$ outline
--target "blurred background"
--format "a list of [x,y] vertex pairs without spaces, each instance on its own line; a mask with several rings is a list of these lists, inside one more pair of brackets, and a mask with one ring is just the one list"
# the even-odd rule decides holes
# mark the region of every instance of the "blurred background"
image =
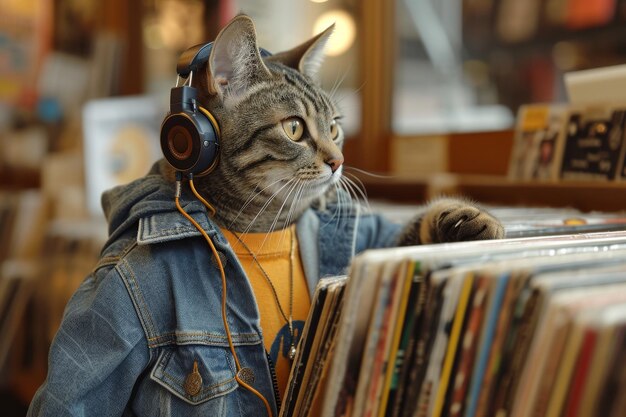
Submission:
[[168,109],[168,92],[176,81],[175,66],[179,54],[189,46],[212,40],[224,24],[241,10],[255,19],[260,46],[275,52],[295,46],[335,22],[336,26],[322,71],[322,85],[335,90],[345,117],[347,165],[404,179],[413,186],[397,188],[373,184],[374,195],[391,199],[410,192],[410,201],[419,202],[460,181],[455,175],[489,175],[473,191],[477,197],[499,203],[524,193],[524,204],[578,205],[587,209],[603,208],[594,187],[577,200],[568,189],[512,188],[503,182],[509,161],[516,113],[522,103],[555,103],[567,101],[562,75],[569,71],[626,63],[626,0],[175,0],[0,0],[0,406],[3,415],[23,415],[33,393],[45,378],[47,350],[61,318],[66,301],[92,267],[107,233],[100,205],[101,192],[144,175],[159,155],[158,134],[161,120]]

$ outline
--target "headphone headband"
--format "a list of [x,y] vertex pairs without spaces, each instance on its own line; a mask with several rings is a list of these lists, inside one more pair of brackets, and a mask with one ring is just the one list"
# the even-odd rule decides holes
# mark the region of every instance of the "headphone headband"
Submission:
[[[191,72],[196,72],[202,65],[208,61],[212,48],[213,43],[211,41],[210,43],[200,44],[190,47],[181,54],[178,61],[176,70],[179,76],[183,78],[187,78]],[[271,53],[263,48],[259,48],[259,50],[261,57],[268,57],[272,55]]]
[[201,65],[208,61],[209,56],[212,49],[212,43],[208,43],[204,44],[199,44],[191,47],[184,51],[180,56],[176,68],[178,75],[184,78],[188,77],[192,71],[197,71]]
[[[163,154],[172,167],[183,174],[199,176],[208,174],[217,164],[219,148],[220,132],[218,123],[209,111],[201,107],[197,101],[197,89],[191,86],[190,75],[208,61],[212,48],[212,42],[193,46],[184,51],[180,56],[177,65],[177,72],[180,77],[188,79],[189,85],[177,86],[171,89],[170,98],[170,111],[161,125],[160,141]],[[259,51],[262,57],[272,56],[269,52],[260,47]]]

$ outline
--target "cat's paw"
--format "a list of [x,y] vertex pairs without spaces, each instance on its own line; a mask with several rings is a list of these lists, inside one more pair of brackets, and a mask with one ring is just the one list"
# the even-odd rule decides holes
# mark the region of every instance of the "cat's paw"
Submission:
[[475,206],[468,203],[463,203],[438,210],[433,215],[430,227],[430,238],[432,243],[458,242],[465,241],[495,239],[500,239],[504,237],[504,229],[500,222],[488,213]]
[[499,239],[504,237],[504,229],[501,223],[487,212],[469,202],[461,200],[448,198],[436,200],[429,204],[422,213],[407,225],[399,240],[399,245],[406,245],[440,243],[493,239]]

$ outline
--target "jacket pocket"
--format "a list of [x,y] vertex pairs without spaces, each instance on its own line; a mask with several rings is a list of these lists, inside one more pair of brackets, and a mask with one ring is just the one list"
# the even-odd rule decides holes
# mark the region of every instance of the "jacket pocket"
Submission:
[[234,365],[228,349],[223,347],[199,345],[181,345],[164,349],[159,356],[151,374],[151,378],[179,398],[192,405],[197,405],[232,392],[238,387],[235,377]]

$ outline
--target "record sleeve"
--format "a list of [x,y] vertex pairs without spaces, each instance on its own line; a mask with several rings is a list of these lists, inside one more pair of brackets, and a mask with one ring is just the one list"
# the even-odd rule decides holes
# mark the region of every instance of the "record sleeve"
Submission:
[[450,275],[449,270],[440,270],[433,273],[433,281],[441,281],[446,282],[443,294],[443,302],[440,316],[434,336],[434,342],[427,363],[425,375],[417,401],[417,412],[416,417],[424,417],[428,416],[433,412],[436,395],[440,380],[443,363],[449,342],[450,330],[452,326],[457,305],[463,286],[464,276]]
[[428,291],[425,302],[424,312],[419,318],[416,328],[415,343],[413,359],[408,365],[409,370],[408,379],[406,383],[407,388],[402,403],[402,417],[413,416],[418,411],[417,406],[420,393],[426,372],[427,364],[435,338],[439,320],[442,311],[444,290],[447,282],[439,280],[434,280],[432,274],[427,273]]
[[400,346],[400,339],[404,331],[407,318],[407,309],[409,305],[411,296],[415,296],[414,274],[415,270],[415,266],[413,262],[406,262],[400,270],[400,278],[404,273],[404,278],[401,282],[399,297],[399,305],[397,309],[396,317],[392,321],[394,324],[394,329],[388,350],[385,356],[385,364],[383,365],[384,377],[384,382],[382,389],[380,403],[378,409],[378,417],[384,417],[386,413],[389,400],[393,384],[397,384],[397,375],[398,365],[397,365]]
[[374,304],[362,359],[354,402],[355,406],[353,413],[353,417],[367,416],[371,415],[376,404],[377,385],[380,384],[382,364],[384,360],[384,352],[387,339],[390,332],[392,312],[395,301],[399,295],[397,290],[399,286],[397,264],[391,261],[382,266],[381,277],[378,290]]
[[616,337],[612,340],[611,353],[608,362],[609,373],[602,385],[601,394],[595,403],[593,415],[598,416],[621,417],[626,407],[626,398],[623,394],[626,390],[626,326],[622,324],[616,327]]
[[592,416],[597,404],[604,383],[607,379],[609,373],[610,360],[613,355],[612,348],[615,341],[620,339],[619,334],[619,328],[626,328],[626,305],[611,308],[603,312],[595,325],[598,332],[597,346],[589,364],[589,372],[586,385],[581,395],[580,404],[574,415],[579,417]]
[[[531,392],[528,401],[518,401],[527,411],[520,413],[532,413],[532,415],[545,415],[548,404],[557,375],[561,358],[566,347],[565,343],[569,333],[571,324],[563,315],[564,313],[559,303],[550,303],[544,316],[540,327],[535,334],[536,352],[531,350],[526,367],[524,371],[533,373],[528,384],[524,387]],[[535,352],[536,356],[531,355]]]
[[381,261],[374,252],[366,253],[354,259],[350,271],[350,278],[344,294],[344,306],[339,323],[338,332],[341,336],[337,341],[330,365],[328,383],[324,390],[324,397],[321,415],[326,416],[341,415],[352,405],[359,373],[360,364],[370,319],[371,307],[377,291]]
[[591,358],[597,346],[598,331],[591,325],[587,325],[584,331],[581,350],[576,362],[574,373],[564,409],[562,413],[563,417],[574,417],[579,409],[582,395],[586,385],[590,368]]
[[340,317],[340,310],[343,304],[343,292],[345,285],[345,280],[332,282],[328,288],[325,306],[320,317],[320,325],[317,326],[311,351],[308,359],[302,384],[307,389],[301,392],[296,403],[297,412],[293,415],[304,415],[302,416],[315,415],[310,411],[314,400],[318,393],[318,385],[331,349],[334,344],[334,337],[336,333],[337,326],[337,322]]
[[412,338],[414,340],[413,347],[410,351],[411,360],[406,363],[407,374],[406,378],[403,382],[404,388],[404,396],[399,398],[399,402],[396,408],[403,417],[412,416],[417,407],[416,400],[420,392],[426,371],[426,366],[435,337],[436,332],[443,303],[443,295],[446,283],[445,281],[438,280],[434,281],[431,272],[426,272],[424,278],[427,290],[424,299],[423,311],[417,316]]
[[614,285],[592,290],[586,290],[586,296],[583,301],[586,308],[578,313],[574,318],[574,324],[573,329],[567,340],[567,348],[564,353],[559,369],[559,374],[551,396],[546,415],[548,417],[558,417],[563,411],[567,395],[570,389],[577,359],[582,352],[585,330],[589,322],[598,309],[610,305],[623,305],[626,301],[626,284],[620,285]]
[[[539,355],[536,348],[548,307],[554,295],[577,287],[585,292],[626,280],[626,231],[538,237],[374,250],[357,256],[352,264],[336,326],[318,328],[324,340],[311,358],[319,363],[311,366],[310,385],[300,387],[304,394],[300,415],[400,416],[485,415],[510,414],[520,401],[527,400],[523,408],[533,413],[538,399],[547,398],[547,412],[555,398],[545,381],[537,380],[529,368],[530,364],[541,370],[556,363],[553,380],[558,384],[562,377],[561,364],[556,361],[561,349],[570,348],[560,344],[569,333],[558,333],[563,327],[553,327],[552,342],[545,344],[544,353]],[[492,286],[482,304],[473,305],[479,283],[484,276]],[[568,403],[569,384],[561,394],[561,406]],[[577,375],[578,363],[575,355],[569,375]],[[580,392],[587,393],[587,384],[582,384]],[[331,329],[336,329],[336,338],[330,338]],[[596,356],[594,348],[589,355],[590,360]],[[398,367],[401,350],[404,359]]]
[[479,276],[476,281],[476,287],[472,299],[471,309],[468,320],[467,326],[464,333],[462,346],[460,352],[459,363],[455,375],[454,383],[450,395],[448,402],[448,415],[451,417],[459,417],[463,414],[465,407],[465,398],[473,368],[479,338],[480,330],[482,327],[485,310],[490,291],[494,281],[485,276]]
[[282,406],[280,410],[280,417],[293,415],[297,397],[302,388],[302,380],[304,376],[304,372],[310,353],[311,347],[319,322],[322,311],[325,305],[325,300],[329,285],[334,281],[327,279],[321,279],[317,286],[312,299],[311,306],[303,331],[290,373],[290,375]]
[[434,401],[433,410],[430,415],[434,417],[440,417],[443,409],[447,390],[452,376],[453,368],[459,347],[459,343],[462,337],[466,315],[474,284],[474,273],[463,274],[463,281],[450,332],[449,338],[440,378],[440,381],[434,396]]
[[626,119],[626,108],[607,105],[601,106],[588,107],[581,111],[572,111],[568,116],[562,167],[561,172],[561,178],[565,180],[598,180],[615,181],[624,168],[624,153],[626,149],[625,135]]
[[494,393],[498,388],[496,381],[499,376],[506,337],[510,330],[511,321],[514,313],[515,302],[518,298],[524,285],[525,285],[527,277],[526,273],[517,271],[512,273],[509,283],[507,287],[498,321],[489,359],[483,379],[481,392],[479,396],[476,415],[481,416],[488,415],[488,413]]
[[425,289],[424,277],[421,275],[419,263],[412,262],[409,268],[409,272],[411,276],[410,290],[407,299],[407,305],[405,311],[401,333],[401,337],[398,345],[389,388],[387,405],[384,415],[388,417],[397,416],[399,412],[399,408],[402,402],[402,396],[404,391],[407,368],[406,363],[412,358],[411,351],[415,343],[413,336],[412,338],[415,323],[423,308]]
[[476,410],[482,381],[488,361],[497,321],[505,291],[510,277],[508,272],[497,277],[494,294],[490,301],[486,311],[485,320],[482,331],[475,367],[472,375],[468,393],[466,398],[467,408],[465,415],[468,417],[474,417]]
[[521,106],[517,118],[513,148],[509,165],[509,178],[516,180],[556,180],[560,173],[564,142],[565,128],[569,111],[567,106],[561,106],[537,104]]

